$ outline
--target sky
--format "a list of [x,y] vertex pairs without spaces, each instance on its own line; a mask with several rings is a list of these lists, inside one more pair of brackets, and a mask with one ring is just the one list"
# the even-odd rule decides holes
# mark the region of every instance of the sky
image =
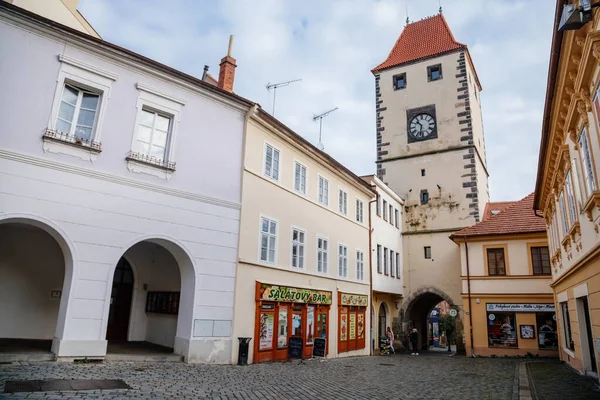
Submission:
[[483,88],[481,95],[491,197],[493,201],[518,200],[534,191],[555,4],[552,0],[203,0],[80,0],[79,9],[104,39],[194,76],[201,77],[204,65],[208,65],[213,76],[218,77],[219,61],[227,53],[229,34],[235,35],[232,55],[237,61],[234,92],[257,103],[270,112],[273,108],[273,94],[266,89],[267,84],[299,79],[303,80],[278,89],[275,116],[315,145],[318,141],[319,126],[312,117],[338,106],[338,110],[323,119],[323,143],[327,152],[359,176],[375,173],[375,99],[374,78],[370,70],[386,58],[404,27],[407,15],[414,21],[436,14],[441,3],[444,15],[456,39],[467,44]]

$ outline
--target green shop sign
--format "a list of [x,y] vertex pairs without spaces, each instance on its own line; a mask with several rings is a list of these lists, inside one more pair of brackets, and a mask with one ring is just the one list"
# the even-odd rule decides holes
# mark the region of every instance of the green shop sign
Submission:
[[260,293],[260,298],[264,301],[279,301],[305,303],[329,305],[332,303],[332,292],[324,291],[319,291],[308,289],[294,288],[290,287],[261,284]]

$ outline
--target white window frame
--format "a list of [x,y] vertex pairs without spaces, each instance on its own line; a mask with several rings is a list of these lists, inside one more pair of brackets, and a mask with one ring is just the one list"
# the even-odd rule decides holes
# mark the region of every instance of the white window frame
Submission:
[[[65,84],[73,86],[99,95],[98,106],[96,113],[96,119],[90,140],[96,142],[100,142],[103,130],[104,117],[107,104],[111,96],[112,83],[118,79],[118,75],[114,73],[61,54],[58,58],[60,65],[52,106],[47,125],[48,130],[56,131],[56,123],[59,111]],[[78,147],[50,140],[43,140],[43,148],[44,152],[59,153],[77,157],[83,160],[92,162],[96,160],[98,152],[86,147]]]
[[400,253],[398,252],[396,252],[396,277],[397,279],[401,279],[401,266]]
[[[348,246],[340,242],[338,242],[337,253],[338,263],[338,276],[342,278],[348,278]],[[345,250],[345,256],[341,254],[340,249],[342,246]]]
[[389,261],[390,267],[390,277],[394,278],[395,276],[395,255],[394,257],[395,252],[391,249],[389,249],[390,263]]
[[571,170],[568,170],[565,176],[566,198],[568,205],[568,207],[570,214],[571,223],[575,223],[578,219],[577,212],[575,195],[574,194],[573,181],[572,177]]
[[569,228],[570,225],[568,217],[567,210],[564,197],[564,190],[562,190],[559,194],[559,203],[561,216],[563,231],[563,235],[567,235]]
[[[257,259],[258,259],[260,263],[267,265],[277,265],[278,255],[278,248],[279,226],[279,221],[271,217],[264,215],[259,215],[258,238],[258,255]],[[262,260],[261,256],[262,242],[262,234],[263,236],[262,228],[262,224],[264,218],[270,221],[275,222],[275,242],[274,261],[272,262],[268,261],[268,251],[269,247],[267,247],[267,260]],[[268,233],[269,236],[273,234]]]
[[[130,148],[133,151],[136,147],[138,130],[142,120],[142,113],[144,109],[161,114],[166,117],[171,117],[170,131],[167,139],[165,155],[165,161],[176,163],[176,154],[175,152],[178,129],[185,100],[176,97],[161,91],[145,84],[139,82],[135,85],[139,92],[136,107],[136,115]],[[168,180],[174,171],[157,166],[131,159],[128,159],[128,168],[131,172],[147,174]]]
[[382,200],[382,202],[383,216],[382,216],[385,221],[388,221],[388,203],[386,200]]
[[[291,230],[290,243],[291,241],[290,258],[290,265],[292,269],[300,270],[304,270],[306,266],[306,248],[307,238],[306,231],[298,227],[292,225]],[[293,249],[298,246],[298,250],[302,249],[302,256],[301,265],[294,265],[294,260]],[[304,242],[296,241],[293,239],[294,231],[298,232],[299,234],[302,233],[304,237]],[[296,253],[299,254],[299,252]]]
[[385,247],[383,249],[383,271],[384,275],[389,276],[389,249]]
[[[323,176],[319,174],[317,174],[317,202],[321,205],[327,207],[329,206],[330,192],[330,183],[328,179]],[[327,188],[326,197],[323,196],[324,192],[322,194],[321,189],[321,179],[325,184],[326,182]],[[326,201],[321,201],[324,200]]]
[[[265,140],[263,148],[263,159],[261,167],[262,169],[262,175],[271,180],[275,182],[279,183],[282,175],[282,154],[279,148],[270,143]],[[278,151],[278,174],[277,178],[272,178],[273,172],[273,164],[271,164],[271,169],[270,174],[267,174],[266,169],[267,146],[273,148],[273,152]]]
[[[308,168],[302,163],[296,160],[294,160],[293,179],[295,192],[303,196],[306,196],[308,191]],[[300,188],[297,187],[296,174],[296,170],[299,165],[300,169],[300,178],[302,178],[302,169],[304,169],[304,190],[301,190],[302,181],[300,181]]]
[[363,222],[364,224],[364,204],[362,200],[358,199],[356,199],[356,221],[362,224]]
[[[330,243],[328,237],[321,235],[317,235],[316,240],[316,272],[319,274],[328,275],[329,271],[328,269],[329,263],[329,257]],[[320,264],[319,266],[319,256],[320,252],[324,256],[323,261],[324,259],[324,265],[323,263],[324,269],[319,271]],[[324,250],[319,248],[319,240],[327,242],[327,249]]]
[[594,164],[591,153],[590,146],[589,138],[587,134],[587,129],[584,127],[581,132],[578,139],[578,143],[580,155],[580,159],[582,166],[583,179],[587,197],[588,198],[591,196],[593,191],[597,190],[595,178]]
[[[341,188],[338,188],[338,212],[343,215],[347,216],[348,214],[348,192]],[[342,205],[341,200],[342,196],[344,201]],[[343,210],[342,208],[343,205]]]
[[356,279],[359,281],[364,281],[364,253],[361,249],[356,249]]

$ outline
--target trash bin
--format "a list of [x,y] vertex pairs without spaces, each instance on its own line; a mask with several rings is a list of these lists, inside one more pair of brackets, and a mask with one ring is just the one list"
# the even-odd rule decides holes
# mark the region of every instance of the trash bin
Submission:
[[239,337],[238,340],[239,340],[238,359],[238,365],[248,365],[249,344],[252,338],[246,337]]

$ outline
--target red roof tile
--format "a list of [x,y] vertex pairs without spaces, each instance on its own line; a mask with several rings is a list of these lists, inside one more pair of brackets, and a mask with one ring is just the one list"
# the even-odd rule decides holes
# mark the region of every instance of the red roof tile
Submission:
[[434,16],[406,25],[392,50],[386,60],[371,71],[374,72],[379,71],[405,63],[418,60],[463,48],[467,49],[467,46],[456,41],[442,13]]
[[483,215],[482,221],[486,220],[493,215],[495,215],[503,211],[508,207],[517,202],[515,201],[507,201],[503,202],[488,202],[485,207],[485,209]]
[[[479,236],[500,235],[528,233],[538,233],[547,231],[541,212],[534,213],[533,204],[534,195],[533,193],[519,201],[513,202],[507,205],[500,213],[490,216],[483,221],[454,233],[450,236],[451,238]],[[487,203],[486,210],[490,209],[488,205],[493,203]]]

